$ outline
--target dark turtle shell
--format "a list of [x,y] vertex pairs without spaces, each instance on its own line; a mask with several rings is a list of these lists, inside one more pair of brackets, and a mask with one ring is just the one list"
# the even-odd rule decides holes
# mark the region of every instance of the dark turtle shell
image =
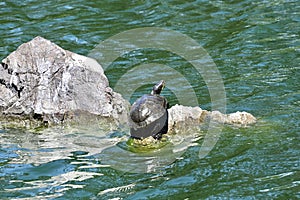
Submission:
[[157,95],[143,95],[141,98],[137,99],[137,101],[132,105],[130,113],[130,116],[132,120],[133,121],[141,126],[144,126],[154,121],[162,116],[167,108],[167,102],[165,98],[161,96]]

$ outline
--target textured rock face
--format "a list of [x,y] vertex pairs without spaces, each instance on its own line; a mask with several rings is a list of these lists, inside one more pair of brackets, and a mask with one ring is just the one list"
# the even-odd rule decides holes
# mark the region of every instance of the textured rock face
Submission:
[[187,127],[198,126],[203,122],[209,120],[213,120],[214,122],[242,126],[244,126],[256,123],[256,118],[249,113],[245,112],[237,112],[229,114],[224,114],[218,111],[211,111],[203,110],[199,107],[191,107],[179,105],[175,105],[168,109],[169,115],[169,131],[174,132],[178,132]]
[[31,118],[38,118],[44,122],[55,123],[63,121],[74,116],[73,114],[78,111],[90,113],[99,116],[115,119],[122,123],[127,121],[127,115],[129,104],[122,98],[120,94],[114,92],[111,88],[101,66],[94,60],[65,50],[45,39],[41,37],[36,37],[31,41],[22,45],[15,51],[2,61],[0,68],[0,114],[7,117],[24,116]]
[[203,110],[199,107],[191,107],[179,105],[176,104],[169,109],[168,110],[169,114],[168,129],[171,132],[178,132],[183,130],[181,129],[186,129],[186,127],[198,125],[202,122],[203,122],[206,116],[207,112],[208,111]]

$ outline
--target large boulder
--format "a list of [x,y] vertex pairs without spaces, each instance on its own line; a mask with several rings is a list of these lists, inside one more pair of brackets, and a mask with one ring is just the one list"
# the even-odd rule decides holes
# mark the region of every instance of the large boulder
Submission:
[[18,49],[10,54],[7,58],[3,59],[0,68],[0,114],[1,118],[6,120],[10,118],[14,120],[17,118],[41,121],[44,123],[59,123],[68,120],[85,113],[112,119],[119,123],[123,123],[127,121],[127,116],[129,103],[123,99],[121,95],[113,91],[109,86],[108,80],[103,71],[102,67],[93,59],[70,52],[61,48],[55,44],[41,37],[37,37],[27,43],[22,44]]

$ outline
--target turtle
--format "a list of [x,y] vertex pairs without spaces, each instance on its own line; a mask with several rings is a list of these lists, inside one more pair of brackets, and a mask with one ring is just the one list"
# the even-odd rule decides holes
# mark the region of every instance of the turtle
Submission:
[[131,137],[138,139],[143,139],[151,136],[156,139],[161,139],[162,135],[163,134],[167,133],[168,129],[168,103],[166,98],[160,95],[161,92],[165,86],[165,82],[166,81],[162,80],[155,84],[150,94],[146,94],[136,100],[133,104],[130,110],[130,129]]

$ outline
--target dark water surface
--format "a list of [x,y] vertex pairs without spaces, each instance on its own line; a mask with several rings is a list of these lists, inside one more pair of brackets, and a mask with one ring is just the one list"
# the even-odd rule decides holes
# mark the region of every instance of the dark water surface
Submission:
[[[39,132],[10,129],[0,129],[0,199],[200,199],[300,199],[300,193],[300,55],[300,1],[249,1],[117,1],[84,1],[80,0],[66,1],[7,0],[0,2],[0,58],[3,59],[20,45],[39,35],[49,39],[64,48],[86,56],[100,42],[118,33],[135,28],[159,27],[177,31],[192,38],[207,51],[217,66],[225,85],[227,109],[228,113],[245,110],[258,117],[258,123],[253,126],[242,128],[224,125],[221,136],[214,148],[206,157],[199,159],[198,153],[203,141],[202,137],[196,136],[191,139],[186,139],[186,135],[173,138],[175,145],[166,144],[151,155],[134,154],[126,148],[126,140],[129,132],[106,132],[101,126],[85,129],[68,129],[59,127]],[[211,110],[211,100],[205,82],[191,71],[188,64],[181,58],[171,53],[148,49],[135,51],[118,59],[106,72],[113,87],[121,76],[120,66],[124,68],[132,63],[142,63],[143,59],[174,66],[190,80],[202,108]],[[167,88],[164,94],[173,106],[177,101],[175,92]],[[149,173],[140,173],[135,171],[144,164],[153,170]],[[150,88],[141,86],[136,96]],[[177,90],[182,93],[188,89],[178,85]],[[167,157],[174,154],[174,161],[169,163]],[[141,85],[147,75],[140,74]],[[180,143],[181,137],[192,142]],[[160,154],[161,160],[155,159],[155,154]],[[133,160],[131,165],[129,157]]]

